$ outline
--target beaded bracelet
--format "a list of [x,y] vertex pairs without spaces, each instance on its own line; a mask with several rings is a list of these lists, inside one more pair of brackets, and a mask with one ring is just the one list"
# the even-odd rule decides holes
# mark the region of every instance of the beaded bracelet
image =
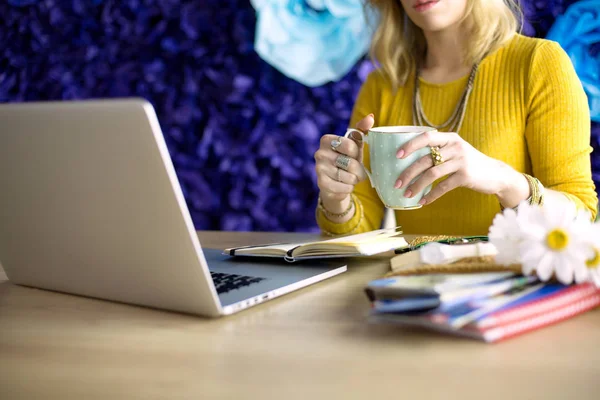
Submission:
[[[351,198],[355,204],[356,210],[359,214],[358,222],[350,231],[342,233],[334,233],[321,228],[321,230],[325,235],[330,236],[337,236],[354,234],[360,227],[364,218],[364,209],[359,199],[355,197]],[[315,210],[315,214],[319,212],[318,206]]]
[[322,200],[319,195],[317,206],[326,217],[341,218],[346,216],[352,210],[356,200],[354,194],[350,194],[350,201],[347,209],[341,213],[334,213],[327,210],[322,203]]

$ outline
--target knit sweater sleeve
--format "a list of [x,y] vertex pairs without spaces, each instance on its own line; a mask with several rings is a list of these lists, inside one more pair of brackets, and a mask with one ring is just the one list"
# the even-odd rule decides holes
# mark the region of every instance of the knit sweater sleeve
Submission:
[[556,42],[541,41],[531,59],[527,89],[527,117],[525,135],[530,156],[533,175],[539,179],[545,187],[562,192],[579,207],[589,210],[594,218],[597,211],[597,196],[591,174],[590,118],[587,98],[568,55]]

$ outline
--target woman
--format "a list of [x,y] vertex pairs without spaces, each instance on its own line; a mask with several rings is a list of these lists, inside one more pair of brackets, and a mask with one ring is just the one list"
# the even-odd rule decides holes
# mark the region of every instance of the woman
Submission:
[[[590,154],[590,118],[586,96],[569,58],[557,43],[518,35],[517,5],[511,0],[380,0],[371,2],[380,10],[381,20],[373,39],[371,53],[380,67],[367,78],[358,95],[350,124],[365,132],[373,126],[400,125],[429,125],[439,127],[434,134],[422,134],[398,149],[397,157],[404,157],[425,145],[437,150],[442,158],[424,157],[415,162],[397,178],[395,188],[406,188],[405,196],[410,196],[435,181],[433,189],[420,203],[425,206],[417,210],[396,211],[396,220],[406,233],[467,235],[486,234],[495,214],[503,208],[517,206],[521,201],[558,207],[574,204],[596,215],[597,198],[591,177]],[[358,160],[362,158],[368,167],[368,151],[363,152],[361,139],[324,135],[315,157],[320,191],[317,220],[323,232],[335,235],[380,229],[385,207],[370,185]]]

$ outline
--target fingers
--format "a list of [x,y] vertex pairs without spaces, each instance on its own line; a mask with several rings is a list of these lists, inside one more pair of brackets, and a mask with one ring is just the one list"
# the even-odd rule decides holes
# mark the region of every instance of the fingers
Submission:
[[435,181],[447,175],[452,174],[459,169],[460,165],[456,160],[450,160],[439,165],[428,169],[417,179],[413,183],[409,185],[405,191],[405,197],[413,197],[417,193],[419,193],[424,190],[427,186],[432,184]]
[[451,176],[444,180],[440,182],[425,196],[420,200],[419,204],[423,205],[431,203],[450,191],[460,186],[461,186],[461,177],[457,174],[452,174]]
[[432,146],[444,147],[451,143],[460,139],[460,138],[456,133],[448,132],[429,131],[417,136],[409,141],[399,148],[396,154],[397,158],[404,158],[418,150],[427,146],[434,147]]
[[356,141],[346,138],[334,135],[325,135],[321,138],[320,145],[320,150],[327,150],[337,157],[340,154],[344,154],[354,159],[358,159],[360,155],[361,151],[362,144],[359,146]]
[[[362,136],[356,132],[351,132],[348,138],[332,135],[325,135],[321,138],[320,147],[315,154],[317,177],[317,181],[319,188],[322,192],[336,196],[341,194],[344,195],[352,193],[355,184],[366,179],[366,174],[361,164],[363,143]],[[366,133],[374,124],[374,115],[370,114],[357,123],[356,128]],[[348,166],[345,170],[338,168],[335,164],[337,159],[341,154],[350,157]]]
[[[375,121],[372,113],[365,117],[356,124],[356,128],[364,133],[368,132],[374,125]],[[357,145],[359,149],[359,153],[356,158],[359,162],[363,162],[363,151],[362,153],[363,145],[363,135],[360,134],[354,131],[351,131],[349,137],[350,139],[354,141]]]
[[[374,125],[375,121],[374,118],[374,114],[369,114],[361,120],[356,124],[356,129],[360,130],[364,133],[368,132]],[[354,135],[355,132],[352,132],[351,137],[355,140],[362,142],[362,136],[358,135],[359,134]]]
[[[433,161],[430,153],[414,162],[400,174],[395,184],[395,188],[400,188],[408,186],[416,177],[433,167]],[[439,150],[443,160],[447,162],[457,156],[456,151],[452,146],[447,146],[440,149]]]
[[322,173],[317,175],[317,184],[321,192],[337,195],[341,194],[345,196],[351,194],[354,188],[354,185],[345,183],[343,182],[339,182],[331,177],[327,173]]
[[359,176],[352,173],[346,171],[340,168],[330,165],[325,164],[318,169],[324,174],[328,176],[332,179],[338,182],[349,184],[354,186],[366,178],[366,174],[363,173]]
[[[359,160],[361,159],[363,142],[362,137],[358,132],[351,132],[348,138],[334,135],[323,135],[320,142],[320,149],[331,149],[336,152],[347,155],[352,158]],[[374,118],[373,114],[369,114],[357,123],[356,128],[366,133],[374,124]]]
[[[341,155],[331,150],[319,149],[315,154],[316,164],[317,168],[336,168],[335,163],[336,159]],[[361,181],[365,179],[366,175],[362,166],[355,158],[351,158],[346,171],[358,177],[358,180]]]
[[342,180],[339,181],[350,184],[355,185],[368,178],[362,166],[358,166],[357,171],[352,172],[348,172],[336,167],[336,175],[335,177],[337,181],[337,175],[339,169],[340,171],[339,175]]

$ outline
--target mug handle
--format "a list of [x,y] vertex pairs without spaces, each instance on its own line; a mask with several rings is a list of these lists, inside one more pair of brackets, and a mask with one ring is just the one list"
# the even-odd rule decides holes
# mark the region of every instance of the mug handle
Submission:
[[[362,138],[363,143],[367,143],[368,145],[368,136],[366,135],[361,131],[357,129],[352,128],[348,128],[344,136],[344,138],[349,138],[349,136],[352,132],[356,132],[360,134]],[[374,182],[372,178],[371,172],[369,171],[362,161],[360,161],[360,163],[363,168],[363,169],[367,175],[372,187],[374,188],[375,187]]]

